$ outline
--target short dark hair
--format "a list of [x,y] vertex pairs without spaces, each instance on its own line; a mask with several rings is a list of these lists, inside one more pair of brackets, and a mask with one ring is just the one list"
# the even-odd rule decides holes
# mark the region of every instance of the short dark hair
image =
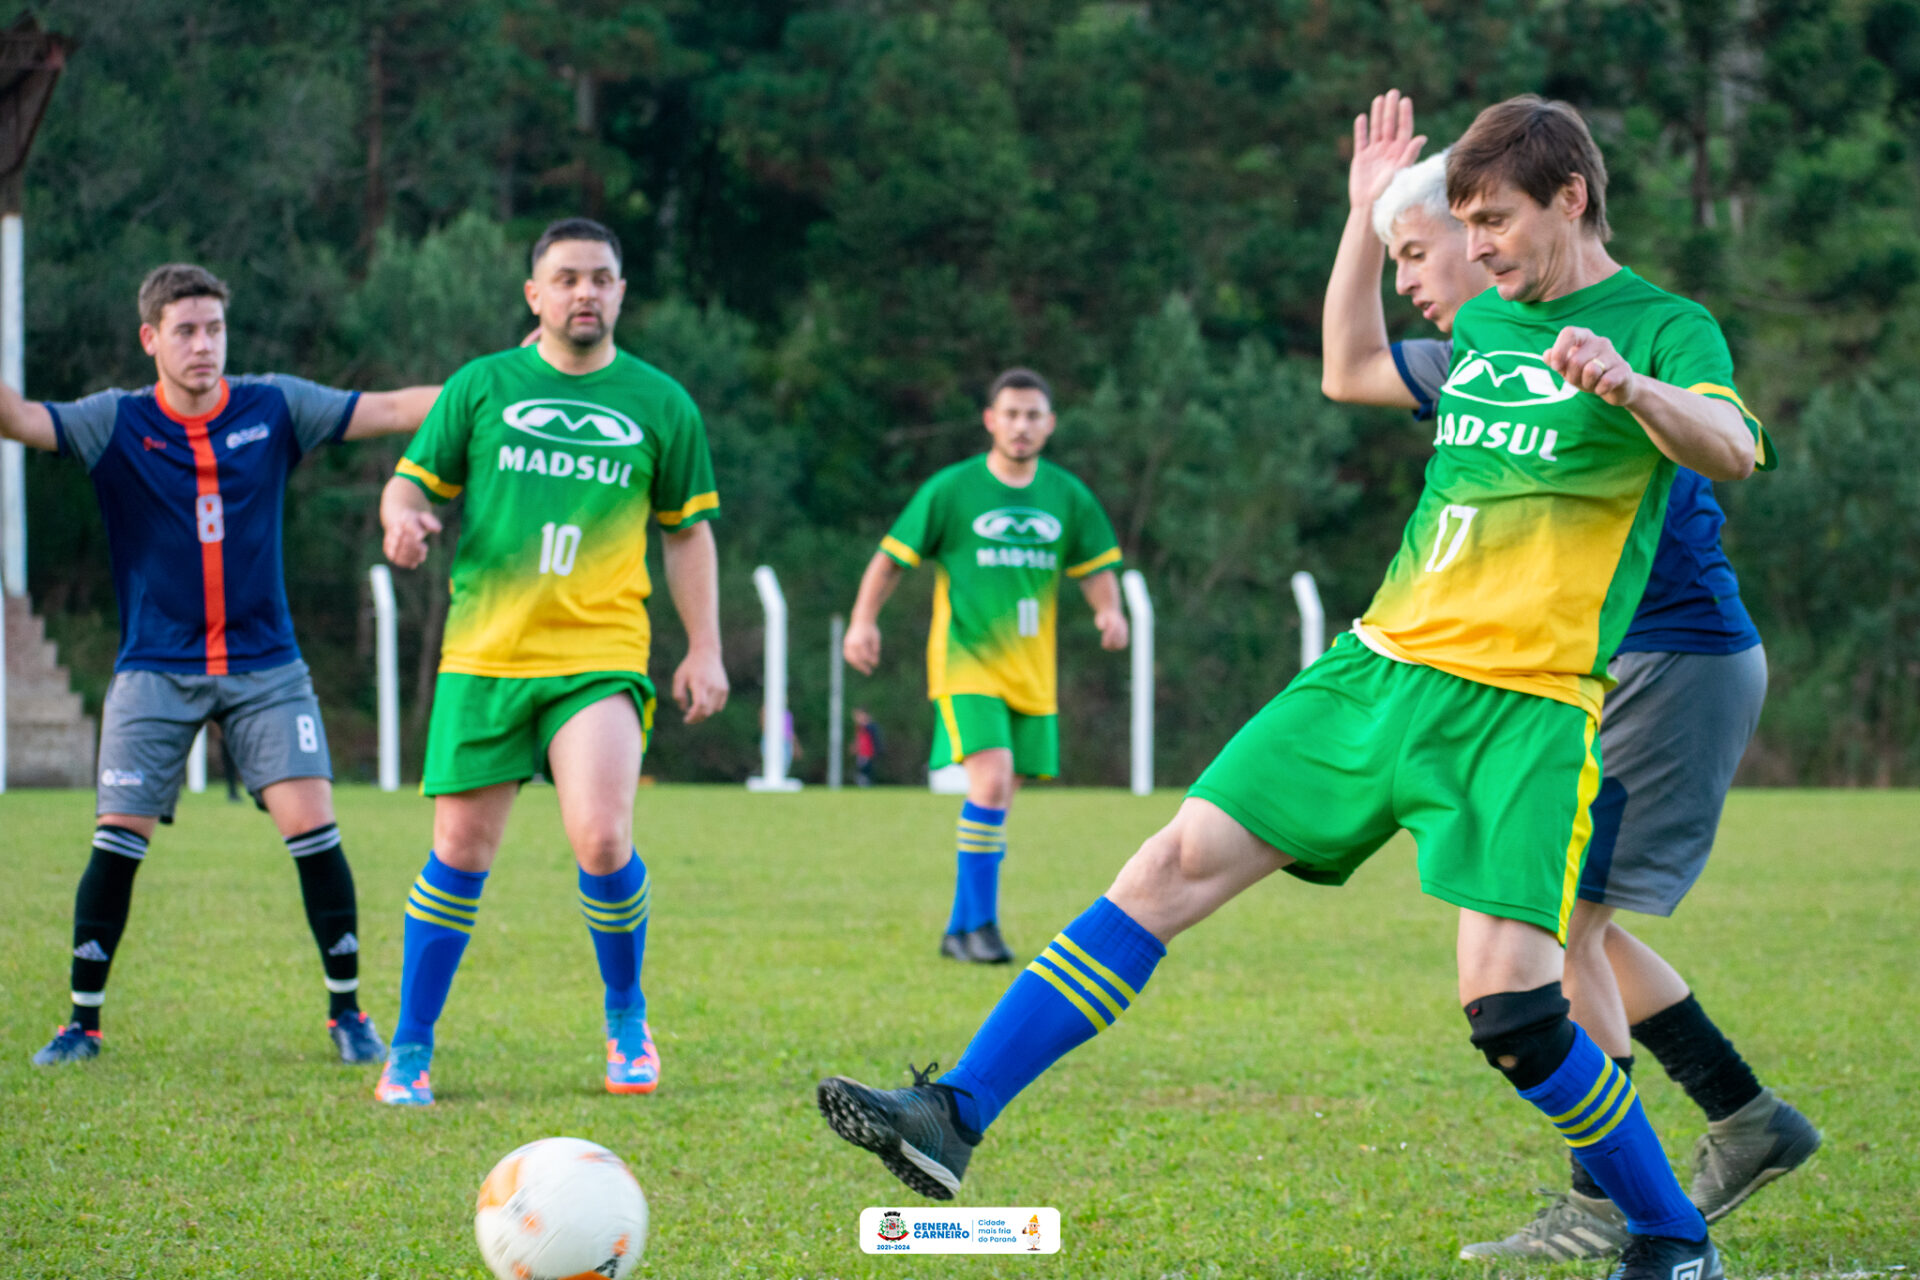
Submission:
[[224,306],[231,300],[229,287],[205,268],[188,263],[171,263],[154,268],[144,279],[137,293],[138,312],[143,323],[155,326],[160,324],[166,307],[174,302],[193,297],[214,297]]
[[1511,182],[1544,208],[1576,173],[1585,179],[1587,205],[1581,221],[1604,242],[1612,236],[1606,213],[1607,173],[1604,160],[1583,118],[1572,105],[1527,93],[1484,109],[1447,155],[1447,198],[1454,207],[1473,197],[1489,193],[1502,182]]
[[581,217],[570,217],[557,220],[549,224],[533,246],[530,261],[530,271],[537,270],[538,263],[555,243],[566,241],[594,241],[609,245],[616,259],[616,266],[623,266],[623,256],[620,243],[614,232],[599,222]]
[[1046,398],[1050,411],[1054,397],[1050,385],[1042,375],[1026,367],[1014,367],[1003,371],[994,379],[989,388],[987,398],[988,408],[993,405],[1002,391],[1008,389],[1031,389],[1040,391]]

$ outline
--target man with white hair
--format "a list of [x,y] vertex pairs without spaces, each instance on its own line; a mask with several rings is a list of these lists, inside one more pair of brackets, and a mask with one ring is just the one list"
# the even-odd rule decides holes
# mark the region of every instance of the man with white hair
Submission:
[[[1592,806],[1593,829],[1567,939],[1566,984],[1574,1018],[1623,1069],[1631,1070],[1631,1039],[1640,1039],[1707,1115],[1708,1129],[1696,1148],[1692,1198],[1711,1224],[1761,1186],[1802,1163],[1819,1145],[1819,1134],[1803,1116],[1763,1087],[1666,961],[1611,920],[1617,908],[1670,916],[1704,867],[1733,774],[1756,725],[1766,686],[1765,656],[1718,537],[1724,517],[1704,476],[1678,469],[1645,594],[1614,659],[1600,738],[1606,777]],[[1419,420],[1430,420],[1454,359],[1450,338],[1389,342],[1378,287],[1383,245],[1395,263],[1397,292],[1410,297],[1425,319],[1450,336],[1456,309],[1491,284],[1486,268],[1468,258],[1466,231],[1447,207],[1446,151],[1414,164],[1425,139],[1414,135],[1412,102],[1391,90],[1357,120],[1349,186],[1352,207],[1328,287],[1323,314],[1324,392],[1342,402],[1411,408]],[[1467,1245],[1465,1257],[1596,1258],[1616,1253],[1627,1241],[1626,1219],[1574,1159],[1572,1186],[1505,1240]]]

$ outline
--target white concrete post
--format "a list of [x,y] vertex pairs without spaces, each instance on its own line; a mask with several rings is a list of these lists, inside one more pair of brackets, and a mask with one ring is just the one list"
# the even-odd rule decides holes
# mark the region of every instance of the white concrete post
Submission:
[[[0,217],[0,379],[17,392],[24,392],[23,272],[23,221],[17,213]],[[0,589],[6,597],[26,595],[25,570],[24,446],[16,441],[0,441]],[[6,791],[8,750],[7,717],[6,644],[4,610],[0,608],[0,795]]]
[[844,676],[845,668],[843,651],[845,631],[845,618],[836,613],[830,620],[828,763],[827,772],[827,787],[832,790],[842,789],[844,779],[844,731],[845,715]]
[[775,571],[763,564],[755,569],[753,578],[765,618],[763,725],[761,735],[762,774],[748,780],[748,790],[758,792],[787,792],[800,790],[801,782],[786,776],[787,660],[787,608]]
[[[0,379],[17,392],[24,392],[24,320],[23,289],[24,246],[23,221],[18,213],[0,216]],[[0,512],[4,512],[4,555],[0,570],[6,596],[23,597],[27,594],[26,569],[26,527],[24,446],[15,440],[0,444]]]
[[208,739],[207,729],[203,723],[190,747],[187,763],[187,785],[190,792],[197,794],[204,793],[207,785],[207,761]]
[[377,565],[370,568],[370,582],[375,621],[378,760],[378,780],[381,791],[395,793],[400,787],[399,691],[397,642],[397,607],[391,572],[387,565]]
[[1129,569],[1122,575],[1122,585],[1131,621],[1131,746],[1130,787],[1133,794],[1143,796],[1151,794],[1153,786],[1154,682],[1154,611],[1144,578],[1140,571]]
[[1300,619],[1300,666],[1303,671],[1324,652],[1324,612],[1315,580],[1307,571],[1298,571],[1292,575],[1291,584]]

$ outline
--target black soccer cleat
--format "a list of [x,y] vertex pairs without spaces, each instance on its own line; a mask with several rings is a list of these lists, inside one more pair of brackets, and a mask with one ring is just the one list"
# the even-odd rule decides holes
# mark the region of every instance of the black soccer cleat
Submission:
[[1607,1275],[1607,1280],[1724,1280],[1724,1273],[1717,1251],[1709,1239],[1693,1242],[1670,1237],[1643,1236],[1635,1235],[1627,1243],[1615,1268]]
[[948,933],[943,935],[940,949],[942,957],[965,963],[988,964],[1009,964],[1014,958],[994,922],[989,922],[979,928],[961,933]]
[[846,1077],[834,1076],[820,1082],[816,1091],[819,1109],[836,1135],[879,1156],[884,1166],[915,1193],[940,1201],[953,1200],[979,1135],[968,1136],[960,1125],[952,1087],[931,1082],[937,1062],[924,1071],[913,1069],[914,1085],[898,1090],[876,1090]]
[[996,922],[990,921],[963,936],[969,958],[975,963],[990,964],[1010,964],[1014,958],[1001,935]]

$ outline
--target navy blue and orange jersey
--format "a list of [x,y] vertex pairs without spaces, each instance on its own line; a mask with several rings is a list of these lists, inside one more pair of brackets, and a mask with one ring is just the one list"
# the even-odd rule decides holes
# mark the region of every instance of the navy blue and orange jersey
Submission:
[[342,437],[359,396],[280,374],[225,379],[213,411],[192,419],[174,412],[157,386],[138,391],[108,390],[69,403],[49,403],[61,456],[77,457],[89,470],[104,518],[120,612],[121,642],[114,669],[219,675],[272,668],[299,659],[287,602],[282,564],[283,509],[287,475],[308,451]]

